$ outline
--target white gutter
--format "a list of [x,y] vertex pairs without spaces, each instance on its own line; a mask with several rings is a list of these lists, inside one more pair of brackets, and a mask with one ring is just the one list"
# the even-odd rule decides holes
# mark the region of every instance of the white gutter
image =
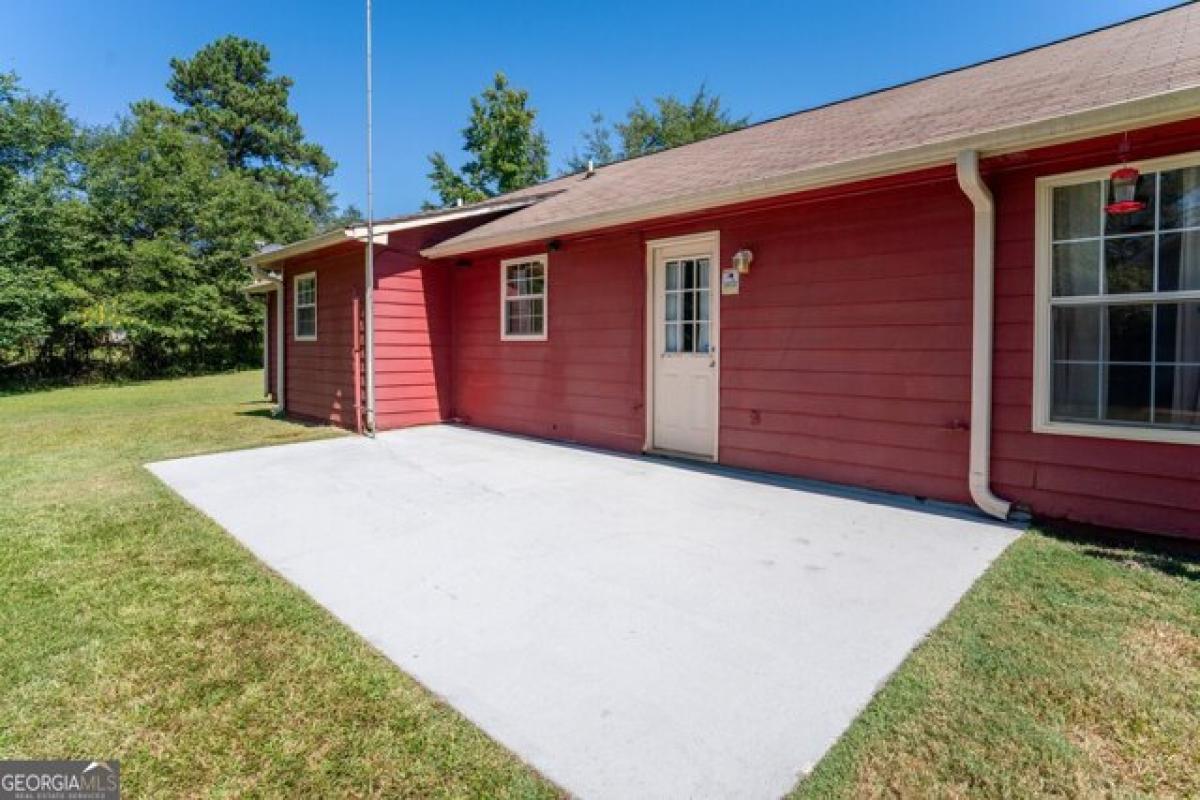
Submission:
[[265,297],[264,308],[264,317],[262,335],[262,359],[263,381],[263,395],[265,396],[271,393],[269,370],[270,362],[269,363],[270,350],[269,346],[270,336],[269,314],[267,312],[270,299]]
[[728,205],[950,164],[962,150],[977,150],[991,156],[1079,139],[1191,118],[1200,114],[1200,85],[1041,120],[1034,121],[831,164],[823,165],[701,192],[642,203],[491,235],[471,238],[470,232],[421,251],[426,258],[443,258],[539,241],[662,217],[698,212]]
[[957,176],[960,187],[973,204],[974,216],[971,412],[969,464],[969,489],[973,501],[985,513],[1003,520],[1009,516],[1011,504],[995,495],[990,487],[990,462],[992,402],[994,292],[994,203],[992,195],[979,173],[979,153],[974,150],[964,150],[956,159]]
[[373,222],[370,226],[363,224],[338,229],[246,257],[242,262],[248,265],[265,267],[289,258],[314,252],[335,245],[353,241],[366,242],[371,234],[367,230],[372,227],[375,244],[388,245],[387,235],[394,232],[407,230],[494,213],[504,212],[526,207],[542,199],[541,195],[520,198],[505,202],[481,204],[477,206],[450,210],[443,213],[424,214],[392,221]]
[[[437,224],[523,208],[533,204],[545,198],[545,194],[524,196],[504,202],[494,202],[482,201],[477,206],[462,207],[391,221],[381,221],[372,223],[378,240],[384,234],[423,227]],[[365,242],[368,233],[366,223],[347,228],[347,235]],[[386,244],[386,240],[377,243]]]
[[281,275],[277,280],[276,299],[276,349],[276,413],[281,416],[286,412],[285,383],[285,330],[286,326],[285,317],[285,285]]

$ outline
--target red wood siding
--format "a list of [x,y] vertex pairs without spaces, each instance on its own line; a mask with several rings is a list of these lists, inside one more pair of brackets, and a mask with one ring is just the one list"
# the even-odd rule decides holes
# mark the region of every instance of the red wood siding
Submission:
[[375,257],[376,282],[374,289],[376,389],[376,426],[382,430],[444,421],[452,417],[452,389],[454,384],[451,365],[453,328],[452,288],[454,266],[450,263],[434,263],[419,255],[419,250],[500,216],[494,213],[393,232],[386,248],[380,248]]
[[413,252],[390,250],[376,255],[375,319],[376,425],[381,430],[442,421],[450,417],[450,339],[451,333],[450,266],[432,264]]
[[723,265],[741,247],[751,248],[755,256],[750,274],[744,277],[740,294],[722,297],[720,462],[957,501],[967,500],[970,345],[971,246],[970,207],[950,176],[911,187],[832,199],[720,221]]
[[[361,247],[348,246],[327,254],[320,254],[290,261],[284,270],[285,313],[285,404],[288,415],[350,428],[355,426],[355,402],[353,356],[353,308],[355,294],[361,295],[363,283],[363,255]],[[294,284],[296,276],[315,271],[317,276],[317,341],[297,341],[294,336]]]
[[[454,267],[454,405],[457,416],[474,425],[633,452],[642,449],[644,430],[643,356],[644,249],[638,236],[624,235],[576,245],[548,256],[548,341],[500,341],[500,276],[498,258],[478,259],[466,267]],[[536,246],[517,255],[529,255],[545,252]]]
[[[470,266],[454,268],[453,400],[456,414],[476,425],[636,452],[644,441],[645,240],[718,228],[724,264],[739,247],[751,247],[756,257],[739,295],[722,297],[720,459],[723,463],[968,503],[971,330],[971,207],[947,168],[777,200],[775,208],[751,207],[568,239],[549,256],[549,334],[547,342],[500,342],[498,259],[545,251],[537,245],[474,258]],[[1033,311],[1033,185],[1034,177],[1118,162],[1120,137],[1105,138],[1008,156],[984,164],[998,207],[996,291],[993,472],[996,492],[1030,508],[1038,515],[1200,538],[1200,449],[1186,446],[1031,433]],[[1131,160],[1200,149],[1200,120],[1131,133]]]
[[[993,468],[996,493],[1028,506],[1042,516],[1200,538],[1200,447],[1033,433],[1031,423],[1034,299],[1034,182],[1037,177],[1119,163],[1123,137],[1107,137],[986,163],[997,204],[995,401],[993,433]],[[1128,157],[1133,160],[1200,150],[1200,120],[1130,133]]]
[[722,297],[720,462],[960,501],[968,500],[966,484],[970,369],[970,207],[948,173],[923,176],[918,186],[694,222],[570,243],[549,255],[549,334],[546,343],[499,341],[499,257],[482,259],[457,272],[455,287],[455,408],[471,424],[633,451],[641,450],[645,436],[644,381],[645,239],[718,228],[721,233],[723,263],[741,246],[755,251],[754,265],[739,295]]

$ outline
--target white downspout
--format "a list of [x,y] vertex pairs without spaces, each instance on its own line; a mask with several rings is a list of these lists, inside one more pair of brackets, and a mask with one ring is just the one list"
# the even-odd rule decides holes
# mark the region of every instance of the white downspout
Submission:
[[281,274],[277,281],[276,298],[276,315],[277,319],[276,332],[276,414],[284,415],[286,409],[285,396],[285,354],[284,350],[285,344],[286,315],[285,310],[285,288],[286,284]]
[[994,203],[991,193],[980,175],[978,152],[966,149],[957,156],[956,167],[958,183],[973,205],[974,215],[971,414],[969,466],[969,490],[975,503],[983,512],[1000,519],[1007,519],[1012,504],[995,495],[990,488],[990,469],[993,353],[994,284]]
[[269,310],[270,296],[264,296],[264,310],[262,334],[262,344],[263,396],[271,394],[269,367],[270,350],[269,345],[270,339]]

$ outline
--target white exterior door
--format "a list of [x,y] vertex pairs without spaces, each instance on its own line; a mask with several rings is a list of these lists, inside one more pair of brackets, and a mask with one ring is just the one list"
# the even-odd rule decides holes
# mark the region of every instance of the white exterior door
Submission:
[[673,452],[708,459],[716,459],[718,420],[718,351],[719,328],[718,247],[716,233],[650,243],[649,266],[651,314],[647,341],[649,345],[650,429],[648,443],[651,449]]

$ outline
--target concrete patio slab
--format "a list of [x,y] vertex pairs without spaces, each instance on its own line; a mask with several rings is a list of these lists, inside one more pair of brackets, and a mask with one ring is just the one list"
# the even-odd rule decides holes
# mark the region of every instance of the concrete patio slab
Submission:
[[375,441],[353,437],[183,459],[149,465],[155,474],[412,675],[572,794],[587,798],[769,798],[783,795],[828,749],[887,677],[1019,532],[960,510],[938,509],[864,492],[841,492],[784,479],[628,457],[450,426],[433,426],[380,435]]

